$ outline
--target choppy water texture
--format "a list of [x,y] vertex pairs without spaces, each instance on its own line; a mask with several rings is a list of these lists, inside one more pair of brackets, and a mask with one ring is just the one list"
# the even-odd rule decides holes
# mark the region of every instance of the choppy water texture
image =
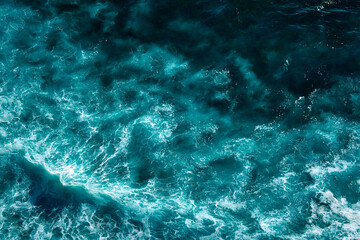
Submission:
[[176,1],[147,0],[111,1],[10,0],[0,3],[0,239],[359,239],[360,233],[360,125],[360,77],[360,2],[343,0],[311,1],[262,0]]

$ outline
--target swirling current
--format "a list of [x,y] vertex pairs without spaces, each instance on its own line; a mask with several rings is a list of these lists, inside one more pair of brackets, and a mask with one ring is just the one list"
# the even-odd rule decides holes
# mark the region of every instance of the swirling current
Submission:
[[86,0],[2,0],[0,7],[0,239],[261,239],[360,239],[360,18],[360,2],[344,0],[192,0]]

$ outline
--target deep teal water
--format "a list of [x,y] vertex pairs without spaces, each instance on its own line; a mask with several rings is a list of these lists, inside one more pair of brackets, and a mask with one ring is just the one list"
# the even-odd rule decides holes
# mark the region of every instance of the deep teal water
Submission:
[[8,0],[0,3],[0,239],[360,239],[360,125],[360,76],[360,2],[340,0],[320,1],[251,0],[187,1],[138,0],[112,1]]

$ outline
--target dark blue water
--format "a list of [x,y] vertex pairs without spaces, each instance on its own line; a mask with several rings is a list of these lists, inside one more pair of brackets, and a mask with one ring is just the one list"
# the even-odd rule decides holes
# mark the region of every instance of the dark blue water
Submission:
[[277,239],[360,239],[360,46],[360,2],[341,0],[312,1],[260,0],[179,1],[145,0],[112,1],[6,0],[0,3],[0,239]]

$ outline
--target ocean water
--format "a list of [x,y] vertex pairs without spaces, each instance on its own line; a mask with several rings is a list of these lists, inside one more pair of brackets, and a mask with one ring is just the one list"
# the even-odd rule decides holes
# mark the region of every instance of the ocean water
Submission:
[[360,239],[360,37],[360,2],[344,0],[304,0],[300,1],[276,0],[176,0],[98,0],[2,0],[0,6],[0,239],[294,239]]

